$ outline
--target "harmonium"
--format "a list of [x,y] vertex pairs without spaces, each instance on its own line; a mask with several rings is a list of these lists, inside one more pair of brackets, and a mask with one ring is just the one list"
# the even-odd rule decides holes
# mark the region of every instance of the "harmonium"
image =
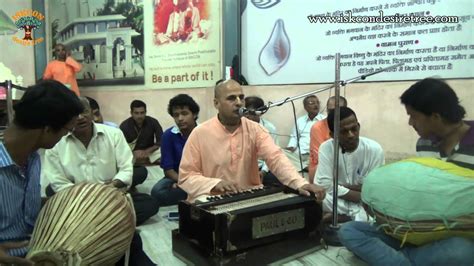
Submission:
[[[301,196],[295,191],[287,187],[277,186],[279,187],[258,187],[237,193],[202,197],[192,204],[184,201],[179,203],[179,230],[173,233],[178,238],[186,241],[199,250],[204,256],[225,257],[251,250],[257,247],[266,246],[289,239],[297,239],[296,243],[300,243],[302,239],[306,239],[319,233],[317,231],[322,215],[321,205],[316,202],[314,197]],[[173,252],[181,253],[175,246],[173,241]],[[313,247],[320,244],[313,240]],[[285,251],[290,249],[285,245]]]

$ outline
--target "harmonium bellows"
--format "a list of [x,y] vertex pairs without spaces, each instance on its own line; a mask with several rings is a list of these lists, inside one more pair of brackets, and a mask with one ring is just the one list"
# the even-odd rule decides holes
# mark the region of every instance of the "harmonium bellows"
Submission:
[[184,201],[179,204],[179,233],[184,236],[211,255],[222,256],[238,252],[245,249],[278,241],[290,237],[303,237],[315,233],[322,216],[321,206],[311,197],[305,197],[286,187],[261,187],[233,194],[206,197],[203,201],[192,204]]

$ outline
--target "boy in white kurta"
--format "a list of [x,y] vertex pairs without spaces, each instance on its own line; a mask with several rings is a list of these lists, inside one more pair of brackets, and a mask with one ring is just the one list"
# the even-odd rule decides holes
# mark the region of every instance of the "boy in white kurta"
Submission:
[[[354,112],[349,107],[341,107],[341,117],[339,140],[339,163],[338,167],[339,173],[338,184],[338,214],[342,214],[348,216],[353,220],[360,221],[367,221],[368,218],[360,202],[360,195],[364,177],[372,170],[384,164],[384,156],[382,148],[378,143],[373,140],[363,137],[359,137],[360,125]],[[323,210],[329,212],[333,212],[333,173],[334,151],[334,139],[329,139],[320,146],[319,153],[319,165],[315,176],[316,184],[323,187],[327,190],[327,195],[323,202]],[[328,124],[332,137],[334,129],[334,112],[331,112],[328,117]]]

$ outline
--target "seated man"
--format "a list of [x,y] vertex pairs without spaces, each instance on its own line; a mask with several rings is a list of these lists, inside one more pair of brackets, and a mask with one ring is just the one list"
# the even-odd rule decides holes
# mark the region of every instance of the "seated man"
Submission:
[[180,38],[184,41],[188,40],[192,38],[199,38],[204,36],[204,35],[201,31],[200,24],[200,20],[201,20],[198,8],[193,5],[193,1],[189,0],[187,8],[183,12],[184,17],[183,18],[183,28],[181,33],[180,31]]
[[188,202],[194,202],[198,196],[216,193],[238,192],[240,189],[261,185],[258,166],[258,158],[263,158],[272,172],[277,176],[282,183],[294,189],[298,189],[300,193],[309,196],[311,191],[315,194],[318,200],[322,200],[325,195],[324,189],[309,183],[301,177],[278,146],[274,143],[267,131],[259,124],[239,116],[239,110],[243,105],[244,95],[241,87],[235,80],[228,80],[224,82],[217,82],[214,93],[214,105],[218,112],[217,117],[210,119],[194,129],[185,145],[179,171],[179,186],[188,193]]
[[93,116],[93,121],[96,123],[98,123],[118,128],[118,125],[112,122],[108,121],[104,121],[103,117],[100,111],[100,107],[98,103],[95,99],[86,96],[87,100],[89,101]]
[[161,156],[160,151],[160,147],[161,137],[163,133],[162,128],[158,121],[154,118],[146,116],[146,105],[143,101],[137,100],[132,101],[130,107],[132,116],[121,123],[120,127],[133,153],[133,162],[134,166],[133,173],[132,190],[136,186],[143,183],[147,179],[148,171],[144,166],[158,163]]
[[83,108],[75,94],[59,82],[51,80],[45,80],[29,88],[22,97],[20,101],[14,105],[15,116],[13,122],[4,132],[3,141],[0,146],[0,265],[34,265],[31,261],[21,258],[26,256],[28,243],[41,207],[40,175],[41,163],[37,149],[41,148],[48,149],[54,147],[56,143],[74,127],[78,115],[82,112]]
[[[49,150],[45,153],[44,164],[42,175],[50,180],[52,191],[57,192],[72,186],[77,183],[86,182],[110,184],[115,187],[125,189],[132,184],[132,173],[133,169],[132,160],[132,154],[122,134],[118,129],[100,124],[97,124],[92,121],[92,114],[87,98],[81,97],[81,101],[84,107],[84,111],[77,120],[77,124],[73,131],[62,139],[53,149]],[[158,206],[151,196],[141,193],[131,193],[137,218],[137,225],[139,225],[158,212]]]
[[[311,127],[310,134],[310,151],[308,167],[309,182],[313,184],[318,162],[318,158],[319,148],[321,144],[330,138],[330,132],[328,126],[327,118],[322,120],[318,121]],[[335,100],[336,100],[335,96],[331,96],[333,97],[328,98],[327,102],[326,107],[328,113],[333,110],[334,110],[335,106]],[[347,106],[347,101],[344,97],[340,96],[340,106]]]
[[180,34],[183,33],[184,25],[184,12],[181,11],[177,5],[175,5],[172,12],[169,17],[166,33],[166,36],[171,40],[175,42],[179,40],[180,38]]
[[[246,118],[258,123],[268,130],[269,133],[273,139],[275,144],[279,145],[278,135],[276,133],[276,127],[270,122],[261,117],[261,114],[256,114],[254,111],[264,106],[264,101],[260,97],[254,96],[249,96],[245,98],[245,107],[250,111],[245,116]],[[274,175],[270,173],[268,167],[262,159],[259,159],[258,164],[260,172],[260,176],[264,185],[279,184],[278,179]]]
[[324,119],[324,115],[319,113],[320,109],[320,103],[318,97],[314,95],[311,95],[304,98],[303,103],[307,114],[298,118],[297,123],[298,133],[297,135],[296,127],[297,126],[293,127],[291,136],[288,144],[285,149],[287,150],[286,154],[297,168],[301,167],[298,149],[299,146],[301,153],[302,161],[301,161],[303,168],[306,168],[308,164],[309,153],[310,135],[310,130],[314,123],[323,119]]
[[[416,83],[402,94],[401,101],[405,106],[409,119],[409,125],[413,127],[420,137],[416,145],[418,153],[423,156],[430,156],[444,160],[469,169],[474,169],[474,121],[463,121],[465,110],[459,103],[459,99],[453,90],[444,81],[428,78]],[[400,241],[387,235],[375,225],[357,222],[351,222],[343,225],[339,231],[339,237],[342,243],[359,257],[371,265],[474,265],[474,240],[460,237],[453,237],[419,246],[405,246],[401,248]]]
[[157,200],[160,206],[176,205],[179,201],[186,199],[187,195],[182,189],[177,186],[180,161],[182,156],[183,149],[188,138],[191,133],[196,126],[200,108],[198,104],[187,94],[180,94],[170,99],[168,107],[168,112],[174,119],[176,125],[166,130],[163,135],[161,145],[162,153],[161,166],[164,171],[165,177],[158,182],[152,189],[151,194]]
[[[359,137],[360,125],[353,110],[347,107],[340,106],[340,123],[339,142],[340,150],[339,155],[338,202],[338,213],[341,220],[346,220],[367,221],[368,217],[360,203],[361,197],[361,189],[364,177],[373,169],[384,164],[384,154],[381,146],[376,142],[370,139],[363,137]],[[328,196],[323,200],[323,211],[330,212],[325,216],[329,221],[332,216],[333,206],[333,183],[334,177],[333,173],[334,155],[334,139],[329,139],[320,146],[319,153],[319,160],[320,164],[316,173],[316,184],[325,188]],[[327,122],[331,137],[334,137],[334,109],[329,112]]]
[[162,128],[158,121],[156,119],[146,115],[146,105],[143,101],[137,100],[133,100],[130,105],[131,117],[121,123],[120,128],[122,131],[133,152],[135,163],[135,165],[140,165],[154,163],[159,159],[159,152],[161,137],[163,133]]

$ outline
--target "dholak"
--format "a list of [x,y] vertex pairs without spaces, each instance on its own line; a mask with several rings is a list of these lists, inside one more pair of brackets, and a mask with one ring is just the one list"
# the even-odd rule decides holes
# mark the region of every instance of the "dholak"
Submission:
[[64,265],[113,265],[123,256],[129,247],[135,230],[135,217],[132,202],[126,194],[110,186],[99,184],[82,183],[58,193],[49,200],[41,211],[35,225],[27,258],[35,262],[35,265],[55,266]]
[[465,168],[433,158],[412,158],[387,165],[373,170],[364,180],[362,191],[362,201],[368,206],[370,211],[375,215],[375,221],[388,234],[401,240],[403,246],[405,242],[417,245],[421,245],[431,242],[455,236],[459,237],[474,238],[474,198],[472,193],[474,189],[474,171],[469,169]]

